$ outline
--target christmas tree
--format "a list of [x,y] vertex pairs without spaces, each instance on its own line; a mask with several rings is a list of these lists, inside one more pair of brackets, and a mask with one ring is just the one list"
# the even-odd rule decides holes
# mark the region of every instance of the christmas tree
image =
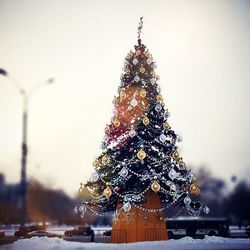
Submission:
[[[114,98],[113,103],[115,107],[114,114],[110,122],[105,129],[105,136],[101,146],[102,152],[100,156],[94,161],[93,165],[95,170],[89,180],[84,186],[89,192],[90,199],[80,204],[75,210],[83,215],[87,211],[96,214],[113,214],[116,221],[120,212],[125,213],[129,213],[131,209],[136,208],[149,213],[154,213],[164,210],[172,205],[179,206],[182,211],[185,207],[190,215],[198,215],[203,209],[205,213],[209,212],[208,207],[190,197],[199,195],[200,189],[198,183],[191,171],[186,168],[186,165],[178,151],[177,143],[181,142],[181,137],[177,135],[168,123],[168,118],[170,114],[164,103],[158,83],[159,77],[155,72],[156,65],[151,54],[142,43],[140,37],[142,26],[142,17],[138,29],[138,45],[135,46],[135,52],[130,51],[127,55],[124,64],[124,72],[121,76],[121,81],[118,91],[118,96]],[[149,192],[156,194],[160,199],[160,207],[155,208],[145,207],[144,205],[147,201]],[[84,189],[81,185],[80,192]]]

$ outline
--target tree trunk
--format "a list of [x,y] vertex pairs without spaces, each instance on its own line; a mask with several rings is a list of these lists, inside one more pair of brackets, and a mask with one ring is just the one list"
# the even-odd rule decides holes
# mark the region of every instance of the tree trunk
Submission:
[[[129,212],[124,212],[122,208],[117,218],[113,220],[112,231],[112,243],[126,243],[143,241],[167,240],[168,236],[167,235],[166,223],[164,220],[163,212],[155,212],[141,211],[143,210],[132,206]],[[159,196],[152,191],[147,192],[147,200],[143,207],[149,209],[159,209],[161,204]]]

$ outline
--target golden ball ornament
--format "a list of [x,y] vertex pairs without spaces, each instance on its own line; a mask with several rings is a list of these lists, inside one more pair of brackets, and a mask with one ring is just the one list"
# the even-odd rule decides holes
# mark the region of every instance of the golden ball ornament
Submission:
[[137,156],[141,161],[147,156],[146,152],[142,149],[140,149],[137,154]]
[[110,129],[109,126],[106,126],[105,129],[105,133],[108,134],[110,133]]
[[158,102],[162,102],[163,100],[163,98],[161,94],[160,94],[156,96],[156,98]]
[[171,128],[168,122],[165,122],[163,125],[164,129],[169,130]]
[[190,191],[192,195],[198,196],[200,193],[200,188],[198,184],[196,183],[192,183],[190,186]]
[[146,127],[150,122],[149,119],[150,118],[146,117],[144,118],[143,119],[143,123]]
[[151,188],[155,193],[159,191],[161,187],[159,183],[156,181],[155,181],[151,184]]
[[103,165],[107,165],[109,163],[110,159],[108,155],[106,153],[104,156],[103,154],[102,161]]
[[111,122],[116,126],[114,127],[119,127],[120,125],[120,121],[116,118]]
[[177,150],[176,150],[172,153],[172,157],[176,160],[178,160],[179,156],[179,154]]
[[126,93],[123,91],[121,91],[120,94],[120,102],[122,102],[126,97]]
[[78,194],[83,194],[84,192],[83,184],[81,183],[80,182],[80,187],[78,191],[80,193]]
[[108,200],[109,198],[112,194],[112,192],[109,186],[108,186],[104,189],[103,194]]
[[99,161],[97,160],[95,160],[92,165],[93,165],[94,168],[98,168],[100,165]]
[[140,73],[144,74],[145,72],[145,68],[143,67],[141,67],[139,71],[140,71]]
[[128,75],[130,72],[131,71],[127,68],[126,67],[125,73]]
[[179,164],[179,165],[181,169],[185,169],[186,167],[186,163],[184,161],[180,161]]
[[147,94],[146,90],[141,90],[140,92],[140,96],[143,98],[145,98]]
[[128,60],[132,58],[133,54],[133,52],[131,51],[127,54],[126,59]]

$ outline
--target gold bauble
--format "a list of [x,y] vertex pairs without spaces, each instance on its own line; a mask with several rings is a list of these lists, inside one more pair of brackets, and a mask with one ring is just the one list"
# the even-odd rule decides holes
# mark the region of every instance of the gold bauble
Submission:
[[151,184],[151,188],[154,192],[158,192],[159,191],[161,187],[159,183],[156,181],[155,181]]
[[126,59],[128,60],[133,56],[133,52],[131,51],[127,54]]
[[177,150],[176,150],[172,153],[172,157],[176,160],[179,158],[179,154]]
[[107,165],[108,164],[110,160],[108,155],[106,154],[102,157],[102,161],[103,165]]
[[196,183],[192,183],[190,187],[190,190],[191,194],[196,196],[199,195],[200,191],[200,188],[198,184]]
[[144,118],[143,119],[143,124],[147,126],[150,122],[149,120],[150,119],[146,117]]
[[111,122],[117,127],[121,126],[120,125],[120,121],[116,118]]
[[128,75],[130,72],[131,71],[127,68],[126,67],[125,73]]
[[163,125],[163,127],[167,130],[169,130],[171,128],[169,124],[167,123],[169,122],[165,122]]
[[110,129],[109,126],[106,126],[105,129],[105,133],[108,134],[110,133]]
[[146,152],[142,149],[140,149],[137,154],[137,156],[141,161],[147,156]]
[[94,168],[98,168],[100,165],[99,161],[97,160],[95,160],[92,165],[93,165]]
[[145,68],[143,67],[141,67],[139,71],[140,71],[140,73],[144,74],[145,72]]
[[126,93],[122,91],[120,93],[120,102],[122,102],[126,97]]
[[108,200],[109,198],[112,194],[112,192],[109,186],[108,186],[104,189],[103,194]]
[[84,192],[83,184],[81,183],[80,182],[80,187],[78,191],[80,193],[78,194],[83,194]]
[[180,160],[179,165],[181,169],[185,169],[186,167],[186,165],[184,161],[181,161]]
[[140,92],[140,96],[144,98],[144,96],[145,98],[147,94],[146,90],[141,90]]
[[159,81],[160,80],[160,76],[158,75],[156,75],[156,80]]
[[156,96],[156,98],[158,102],[162,102],[163,100],[163,98],[161,94],[160,94]]

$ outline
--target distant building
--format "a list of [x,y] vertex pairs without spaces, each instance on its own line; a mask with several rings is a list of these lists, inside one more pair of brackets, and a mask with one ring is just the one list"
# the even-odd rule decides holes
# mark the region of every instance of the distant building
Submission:
[[8,184],[5,182],[5,178],[4,174],[0,173],[0,202],[7,202],[12,204],[17,205],[19,206],[20,202],[20,184]]

